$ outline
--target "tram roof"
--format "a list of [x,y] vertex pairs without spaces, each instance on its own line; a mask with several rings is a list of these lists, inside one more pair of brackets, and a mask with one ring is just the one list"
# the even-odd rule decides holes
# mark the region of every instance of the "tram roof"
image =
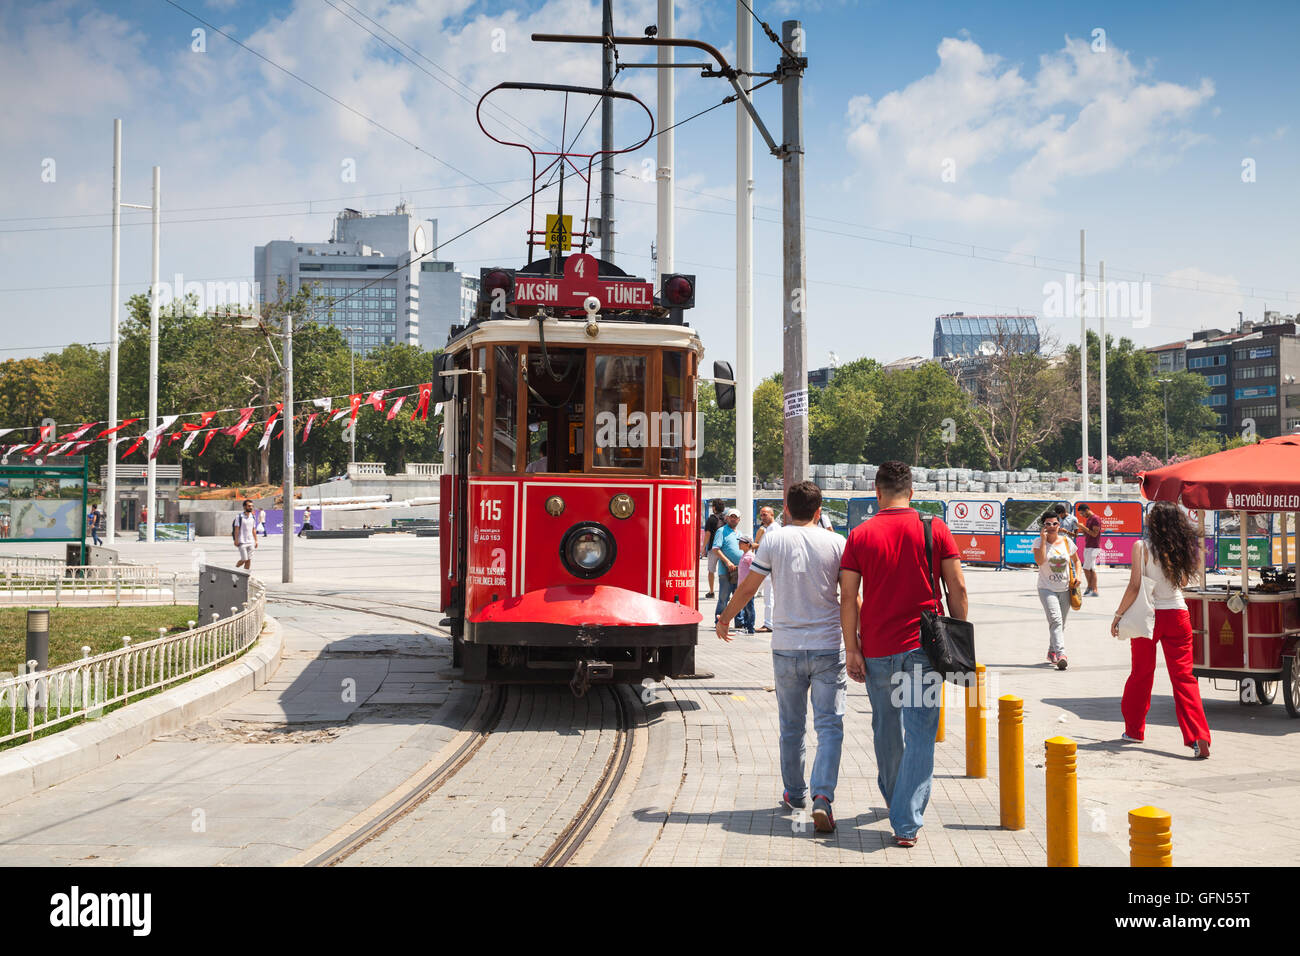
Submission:
[[[690,349],[703,356],[703,345],[696,331],[689,326],[674,324],[655,324],[610,320],[600,321],[598,337],[592,338],[586,334],[585,318],[551,318],[545,321],[545,339],[548,346],[577,345],[598,347],[602,345]],[[494,319],[472,324],[449,340],[446,351],[457,352],[482,344],[513,342],[540,342],[537,320],[533,319]]]

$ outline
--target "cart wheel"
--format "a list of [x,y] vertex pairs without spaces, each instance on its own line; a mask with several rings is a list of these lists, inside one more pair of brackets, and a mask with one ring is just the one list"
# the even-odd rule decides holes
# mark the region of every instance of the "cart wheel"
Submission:
[[1291,718],[1300,718],[1300,656],[1284,656],[1283,661],[1283,677],[1282,682],[1285,706]]
[[1239,681],[1239,702],[1243,705],[1268,705],[1273,703],[1276,698],[1278,682],[1274,681],[1265,682],[1255,678],[1244,678]]

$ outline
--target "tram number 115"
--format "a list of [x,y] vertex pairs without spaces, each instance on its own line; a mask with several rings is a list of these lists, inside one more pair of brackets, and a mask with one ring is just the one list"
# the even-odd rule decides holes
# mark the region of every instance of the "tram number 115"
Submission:
[[499,499],[484,499],[480,501],[480,521],[500,521],[502,516],[501,511],[501,503]]
[[678,504],[674,506],[675,521],[677,525],[690,525],[692,521],[691,512],[691,505],[687,503],[685,504]]

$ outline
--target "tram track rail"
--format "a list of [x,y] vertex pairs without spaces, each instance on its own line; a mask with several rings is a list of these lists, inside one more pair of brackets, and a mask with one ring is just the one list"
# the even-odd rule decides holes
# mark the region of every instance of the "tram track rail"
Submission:
[[[439,791],[468,766],[494,733],[499,733],[511,689],[504,685],[487,685],[483,689],[473,711],[461,733],[467,736],[440,764],[386,805],[381,801],[366,820],[329,847],[304,863],[310,867],[327,867],[339,865]],[[614,700],[616,720],[613,741],[600,774],[576,814],[534,865],[541,867],[562,867],[575,861],[620,791],[631,761],[635,723],[631,692],[619,685],[601,685]],[[430,629],[435,627],[427,622],[385,611],[321,601],[304,596],[282,597],[268,595],[268,601],[292,605],[317,606],[398,620]],[[425,610],[413,605],[394,604],[389,606]]]

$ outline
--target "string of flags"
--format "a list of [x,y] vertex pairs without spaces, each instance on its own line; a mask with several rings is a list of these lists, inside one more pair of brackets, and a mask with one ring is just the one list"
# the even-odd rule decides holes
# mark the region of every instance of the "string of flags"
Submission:
[[[162,448],[183,440],[182,450],[186,452],[200,435],[204,436],[198,455],[204,455],[213,439],[218,433],[233,438],[234,447],[259,424],[255,417],[260,410],[269,410],[258,447],[265,450],[272,439],[283,436],[285,425],[284,407],[282,401],[265,405],[165,415],[159,417],[157,425],[139,435],[124,435],[119,433],[143,419],[129,418],[109,428],[104,420],[76,425],[50,425],[0,428],[0,462],[7,463],[12,455],[26,458],[80,455],[97,442],[109,442],[113,446],[130,443],[117,460],[128,458],[143,446],[147,459],[155,459]],[[336,410],[333,396],[306,400],[300,413],[292,415],[290,427],[296,431],[301,423],[301,441],[307,442],[314,428],[347,417],[353,427],[363,405],[383,415],[385,421],[393,421],[402,410],[409,395],[404,393],[415,391],[416,404],[409,417],[410,421],[429,419],[432,382],[418,385],[380,389],[346,396],[348,404]],[[2,443],[6,435],[36,430],[39,434],[35,443],[27,437],[17,444]],[[236,420],[230,425],[214,424],[218,415],[238,412]],[[184,422],[174,431],[169,431],[183,418],[198,418],[196,422]],[[442,410],[439,404],[432,410],[435,416]]]

